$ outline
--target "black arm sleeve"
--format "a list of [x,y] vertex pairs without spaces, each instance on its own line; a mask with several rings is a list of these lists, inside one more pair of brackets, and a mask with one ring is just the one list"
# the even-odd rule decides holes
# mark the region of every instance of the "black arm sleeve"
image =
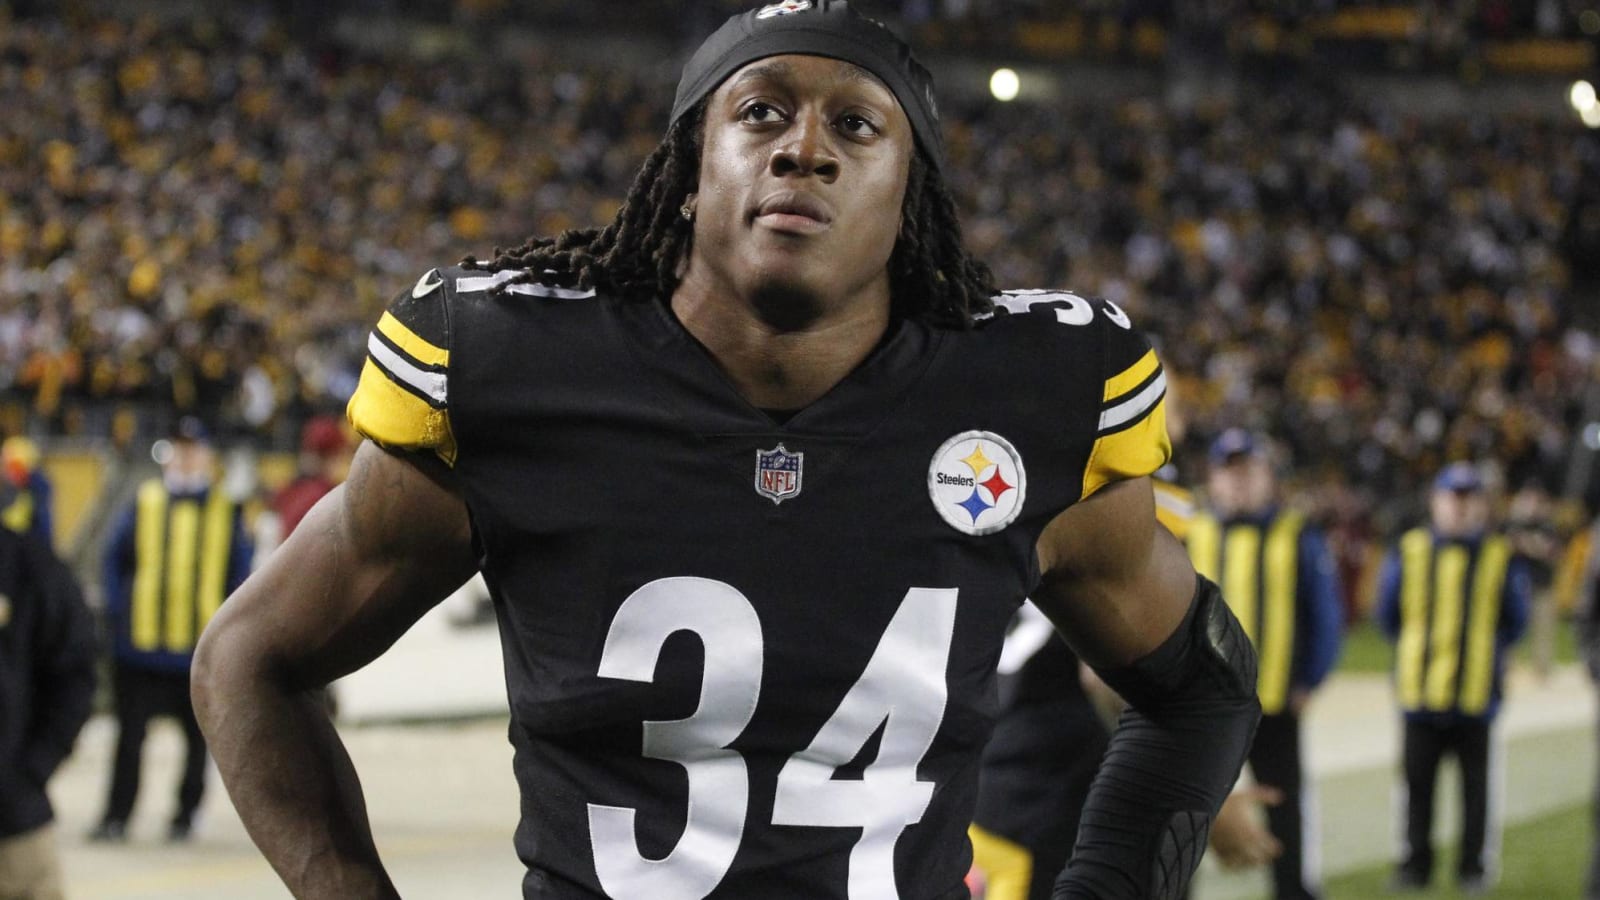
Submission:
[[23,764],[38,784],[43,784],[70,752],[79,732],[90,713],[95,684],[96,643],[93,622],[75,578],[59,559],[37,542],[28,539],[25,554],[29,587],[40,605],[34,679],[38,691],[25,744]]
[[1182,897],[1205,848],[1211,821],[1238,777],[1260,716],[1254,649],[1212,582],[1198,576],[1196,597],[1180,627],[1158,648],[1128,667],[1099,672],[1103,680],[1129,702],[1087,799],[1072,859],[1055,884],[1053,900],[1165,900]]

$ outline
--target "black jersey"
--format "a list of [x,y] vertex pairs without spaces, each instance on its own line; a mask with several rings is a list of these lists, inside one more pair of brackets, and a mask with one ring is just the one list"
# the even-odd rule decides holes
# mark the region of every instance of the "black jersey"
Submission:
[[664,304],[516,282],[512,272],[433,270],[394,302],[378,324],[349,416],[362,434],[388,447],[434,451],[456,470],[502,633],[522,815],[516,838],[529,898],[845,898],[857,900],[964,898],[977,763],[995,714],[994,672],[1008,621],[1038,579],[1035,540],[1053,516],[1113,480],[1152,473],[1170,455],[1164,424],[1164,377],[1150,347],[1115,306],[1054,292],[1002,294],[997,313],[969,332],[898,321],[871,355],[829,393],[782,424],[746,402]]

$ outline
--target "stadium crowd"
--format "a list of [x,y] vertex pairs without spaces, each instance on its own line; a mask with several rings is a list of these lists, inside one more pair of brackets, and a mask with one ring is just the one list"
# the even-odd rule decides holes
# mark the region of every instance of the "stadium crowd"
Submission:
[[[289,436],[308,413],[339,408],[356,383],[367,329],[384,301],[428,267],[537,234],[609,219],[660,128],[670,98],[665,85],[613,68],[476,59],[400,64],[325,40],[309,50],[269,18],[183,24],[25,16],[0,29],[0,397],[49,432],[109,431],[117,408],[201,413],[228,435]],[[1232,424],[1281,435],[1332,505],[1356,486],[1358,507],[1403,494],[1449,459],[1496,457],[1511,484],[1558,477],[1583,399],[1572,387],[1593,375],[1600,346],[1572,321],[1559,237],[1585,161],[1568,126],[1538,118],[1415,117],[1306,82],[1245,87],[1235,100],[1179,108],[1151,98],[1107,106],[1087,99],[1044,104],[949,103],[945,125],[969,241],[1011,287],[1065,286],[1114,299],[1156,330],[1196,447]]]

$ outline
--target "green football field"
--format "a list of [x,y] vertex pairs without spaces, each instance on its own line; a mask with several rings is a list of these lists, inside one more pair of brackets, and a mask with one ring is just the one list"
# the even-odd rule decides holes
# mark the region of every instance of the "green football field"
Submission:
[[[1508,828],[1504,834],[1502,879],[1490,897],[1524,900],[1570,900],[1581,897],[1583,875],[1589,863],[1592,830],[1590,822],[1591,807],[1585,803]],[[1366,900],[1390,895],[1384,890],[1390,873],[1388,866],[1379,866],[1331,879],[1326,887],[1329,900]],[[1454,898],[1463,896],[1453,885],[1454,854],[1447,848],[1438,864],[1433,889],[1427,892],[1393,896],[1423,898]]]

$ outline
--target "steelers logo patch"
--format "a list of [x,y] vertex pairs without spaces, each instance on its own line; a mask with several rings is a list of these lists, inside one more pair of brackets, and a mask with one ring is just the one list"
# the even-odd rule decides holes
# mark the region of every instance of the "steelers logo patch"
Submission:
[[955,529],[969,535],[985,535],[1000,531],[1013,522],[1021,512],[1025,496],[1026,476],[1021,456],[1009,441],[995,433],[975,430],[961,433],[947,440],[933,456],[928,476],[929,493],[935,508],[944,520]]

